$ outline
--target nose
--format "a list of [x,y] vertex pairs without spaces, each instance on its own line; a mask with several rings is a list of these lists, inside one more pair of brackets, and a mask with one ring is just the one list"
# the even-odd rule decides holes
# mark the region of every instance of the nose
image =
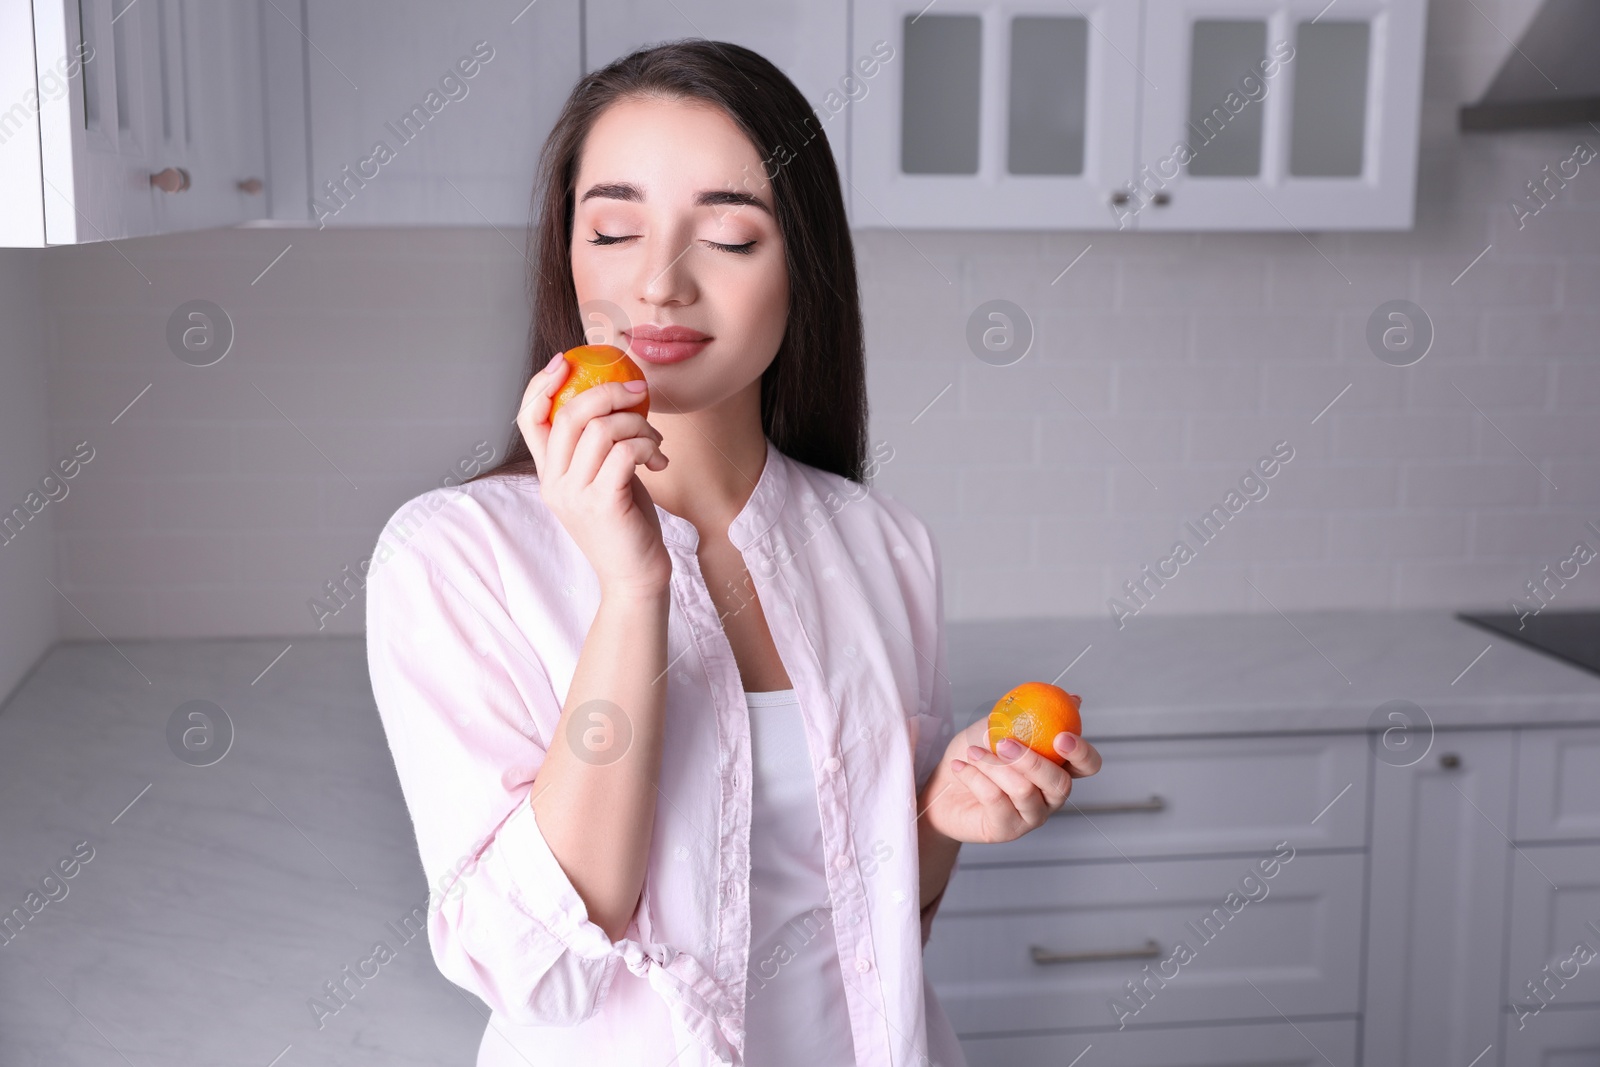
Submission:
[[664,236],[653,244],[648,255],[643,258],[644,277],[641,281],[641,299],[646,303],[657,306],[668,306],[692,303],[698,294],[694,278],[695,243],[687,231],[680,233],[675,230],[672,236]]

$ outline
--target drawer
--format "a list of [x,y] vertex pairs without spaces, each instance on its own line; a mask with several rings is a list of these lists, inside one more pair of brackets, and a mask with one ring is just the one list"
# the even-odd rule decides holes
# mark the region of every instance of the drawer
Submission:
[[1365,734],[1177,740],[1121,740],[1097,744],[1104,763],[1098,775],[1076,780],[1067,803],[1042,826],[1010,843],[963,845],[962,866],[1002,862],[1270,851],[1279,841],[1290,840],[1297,849],[1364,847],[1369,745]]
[[[1505,1018],[1504,1067],[1589,1067],[1600,1062],[1600,1011],[1560,1011],[1552,1006],[1533,1018],[1527,1019],[1522,1029],[1518,1028],[1515,1014],[1508,1012]],[[1487,1060],[1477,1067],[1488,1067]],[[973,1059],[971,1067],[977,1067],[977,1061]]]
[[[1600,956],[1600,909],[1600,843],[1521,847],[1512,853],[1512,897],[1505,1001],[1514,1008],[1539,1009],[1537,1017],[1525,1020],[1529,1029],[1559,1008],[1600,1003]],[[1530,981],[1541,990],[1538,996],[1527,986]]]
[[962,1039],[962,1047],[970,1067],[1067,1067],[1088,1049],[1093,1050],[1082,1058],[1083,1067],[1280,1067],[1356,1067],[1357,1024],[1354,1020],[1288,1022],[1114,1031],[1099,1033],[1056,1034]]
[[1543,729],[1523,728],[1519,733],[1517,768],[1517,814],[1515,834],[1516,840],[1600,839],[1600,728]]
[[[1170,859],[1044,865],[1026,868],[959,868],[953,876],[924,953],[925,971],[958,1035],[1008,1034],[1020,1030],[1126,1027],[1265,1017],[1357,1013],[1364,854],[1289,853],[1290,858],[1263,878],[1256,862],[1270,858]],[[1128,983],[1139,983],[1144,999],[1136,998]]]

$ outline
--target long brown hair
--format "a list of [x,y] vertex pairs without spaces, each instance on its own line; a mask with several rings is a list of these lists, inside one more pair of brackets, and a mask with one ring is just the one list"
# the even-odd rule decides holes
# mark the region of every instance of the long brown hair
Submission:
[[[743,131],[763,158],[762,173],[747,180],[769,178],[777,222],[784,240],[789,283],[789,310],[784,338],[761,380],[761,419],[765,435],[785,456],[862,483],[868,431],[863,333],[853,249],[834,156],[811,106],[787,76],[757,52],[731,43],[688,38],[641,49],[583,77],[575,87],[542,149],[528,239],[531,321],[527,381],[557,352],[585,343],[585,328],[577,301],[570,254],[578,157],[591,127],[606,108],[624,98],[692,99],[720,107]],[[520,429],[514,426],[504,461],[474,478],[538,471]]]

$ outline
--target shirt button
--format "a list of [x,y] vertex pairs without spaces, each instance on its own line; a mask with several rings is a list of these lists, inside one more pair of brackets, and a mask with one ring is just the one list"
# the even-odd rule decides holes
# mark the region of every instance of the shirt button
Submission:
[[837,772],[841,766],[841,761],[836,757],[830,757],[825,761],[824,766],[827,772],[832,773]]
[[849,855],[841,854],[836,857],[835,863],[836,868],[843,870],[850,865]]
[[858,958],[855,964],[856,970],[861,973],[867,973],[871,968],[872,964],[867,958]]

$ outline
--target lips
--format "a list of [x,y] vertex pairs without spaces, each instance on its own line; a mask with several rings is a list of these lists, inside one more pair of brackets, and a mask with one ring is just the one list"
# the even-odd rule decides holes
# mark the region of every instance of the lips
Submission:
[[624,332],[630,354],[651,364],[668,364],[678,362],[697,354],[711,341],[711,337],[689,327],[678,325],[659,326],[651,324],[641,324]]

